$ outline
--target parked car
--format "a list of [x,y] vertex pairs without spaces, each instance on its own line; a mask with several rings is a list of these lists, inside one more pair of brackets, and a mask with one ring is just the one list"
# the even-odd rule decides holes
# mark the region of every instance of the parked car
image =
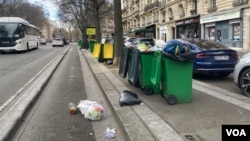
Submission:
[[234,72],[234,81],[236,85],[240,88],[244,95],[248,96],[249,98],[250,96],[250,53],[243,55],[239,60],[235,67]]
[[130,47],[137,48],[139,44],[146,44],[148,47],[148,45],[153,46],[155,45],[154,39],[152,38],[135,38],[131,44],[131,45],[128,46]]
[[238,56],[237,51],[234,50],[215,41],[212,41],[203,39],[199,39],[195,38],[197,39],[173,39],[177,41],[178,41],[184,45],[186,45],[185,44],[189,46],[189,52],[194,54],[193,73],[195,75],[199,74],[204,75],[204,74],[209,75],[213,74],[223,77],[225,77],[232,73],[233,73],[235,65],[236,64],[238,60]]
[[38,41],[40,41],[40,45],[46,45],[46,40],[43,38],[42,38]]
[[54,38],[56,39],[53,39],[52,43],[52,47],[58,46],[63,47],[64,46],[64,42],[63,39],[59,38]]

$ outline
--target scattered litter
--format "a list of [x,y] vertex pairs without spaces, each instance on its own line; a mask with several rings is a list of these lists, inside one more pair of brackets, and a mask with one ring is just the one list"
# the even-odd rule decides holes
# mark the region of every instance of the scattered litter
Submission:
[[69,106],[69,110],[70,114],[75,114],[76,112],[76,107],[74,103],[70,102],[68,106]]
[[99,104],[95,101],[85,100],[80,100],[79,104],[78,104],[77,108],[81,111],[82,115],[84,115],[85,119],[94,120],[101,120],[102,114],[104,112],[104,108]]
[[91,132],[88,134],[91,136],[94,134]]
[[155,42],[155,46],[162,49],[163,48],[166,46],[166,42],[162,40],[156,40]]
[[115,128],[111,129],[108,127],[106,130],[106,132],[105,137],[109,139],[111,139],[115,138],[116,134],[116,129]]
[[119,99],[120,106],[133,105],[137,104],[141,104],[142,101],[138,98],[137,94],[134,93],[128,90],[124,90],[121,95],[120,100]]

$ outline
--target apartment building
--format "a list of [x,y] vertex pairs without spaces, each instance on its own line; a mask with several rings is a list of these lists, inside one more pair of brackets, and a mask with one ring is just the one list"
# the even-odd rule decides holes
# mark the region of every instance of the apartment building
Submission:
[[151,37],[156,39],[160,39],[167,41],[171,39],[184,37],[189,38],[199,38],[217,41],[230,47],[241,50],[250,50],[250,4],[249,0],[123,0],[123,25],[124,33],[128,33],[132,36]]

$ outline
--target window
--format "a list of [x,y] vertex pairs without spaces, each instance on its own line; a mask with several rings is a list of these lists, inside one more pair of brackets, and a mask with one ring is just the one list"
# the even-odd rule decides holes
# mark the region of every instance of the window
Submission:
[[165,21],[166,12],[164,10],[162,13],[162,22],[166,22]]
[[186,17],[185,16],[185,14],[184,9],[182,4],[180,4],[179,7],[179,14],[180,18]]
[[216,8],[216,0],[210,0],[210,7],[212,8]]
[[169,19],[169,20],[173,20],[174,16],[173,18],[173,13],[171,8],[170,7],[168,11]]
[[209,40],[215,40],[215,27],[209,27],[208,30],[209,34],[208,32],[209,38]]
[[240,23],[235,23],[237,24],[233,24],[232,26],[233,30],[232,28],[233,33],[232,31],[233,34],[232,37],[233,35],[232,39],[235,40],[239,40],[240,38]]
[[192,0],[191,7],[192,10],[196,10],[197,8],[197,0]]

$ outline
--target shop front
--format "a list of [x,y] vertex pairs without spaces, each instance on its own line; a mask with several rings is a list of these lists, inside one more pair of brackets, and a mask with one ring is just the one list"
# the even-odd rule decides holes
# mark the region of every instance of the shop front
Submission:
[[200,20],[199,16],[197,17],[195,17],[183,19],[175,22],[176,30],[176,38],[200,38]]
[[159,32],[159,36],[160,40],[162,40],[166,42],[167,40],[167,26],[166,25],[158,27],[160,28]]
[[150,26],[143,27],[133,30],[134,33],[136,37],[151,38],[156,38],[156,25],[154,24],[152,25],[148,25]]
[[219,42],[229,47],[235,47],[242,48],[243,44],[243,37],[242,39],[243,34],[242,33],[243,29],[242,14],[242,10],[238,8],[238,9],[233,8],[235,9],[231,9],[213,13],[202,16],[201,16],[200,20],[202,31],[202,38],[210,40]]

